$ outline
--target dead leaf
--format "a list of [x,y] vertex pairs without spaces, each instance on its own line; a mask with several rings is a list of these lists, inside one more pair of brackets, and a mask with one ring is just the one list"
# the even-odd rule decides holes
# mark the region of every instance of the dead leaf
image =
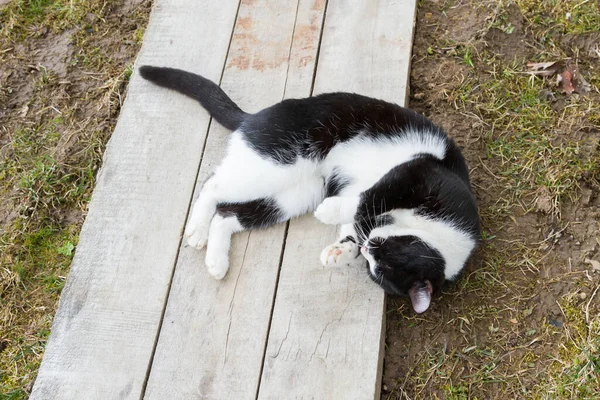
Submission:
[[533,75],[547,76],[551,76],[558,72],[562,65],[562,62],[546,62],[538,63],[528,62],[527,67],[530,69],[529,73]]
[[571,94],[574,92],[581,94],[585,94],[591,90],[591,86],[583,77],[580,73],[578,67],[574,65],[568,65],[566,69],[559,75],[557,77],[557,84],[561,92],[567,94]]
[[591,265],[593,270],[596,271],[600,271],[600,262],[596,260],[589,259],[585,259],[585,261],[586,263]]
[[575,91],[575,87],[573,85],[573,74],[568,68],[557,76],[557,85],[562,93],[569,94],[573,93]]

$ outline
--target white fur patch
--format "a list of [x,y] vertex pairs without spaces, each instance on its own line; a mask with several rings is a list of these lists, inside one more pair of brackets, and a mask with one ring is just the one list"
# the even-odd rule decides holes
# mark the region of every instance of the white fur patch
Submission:
[[237,131],[231,134],[226,156],[216,169],[214,177],[218,180],[218,188],[216,196],[218,201],[243,202],[256,199],[267,198],[274,199],[281,210],[288,219],[314,210],[324,197],[324,186],[318,162],[316,161],[299,158],[296,163],[289,165],[278,164],[267,157],[263,157],[247,145],[243,139],[241,132]]
[[352,223],[360,200],[359,196],[345,197],[334,196],[325,199],[317,208],[315,212],[315,217],[325,224],[336,225]]
[[369,252],[367,248],[365,242],[365,246],[361,247],[361,253],[368,263],[370,272],[373,277],[377,277],[377,272],[376,270],[377,264],[374,258]]
[[207,249],[205,259],[205,263],[208,271],[214,278],[219,280],[224,278],[229,268],[229,253],[231,241],[231,237],[233,233],[241,231],[243,228],[236,217],[228,217],[224,218],[219,215],[215,215],[212,221],[210,228]]
[[372,138],[360,136],[339,144],[334,147],[327,156],[323,164],[323,172],[325,176],[330,176],[335,169],[342,175],[350,178],[351,184],[342,190],[340,196],[357,195],[371,187],[388,172],[395,167],[413,159],[415,155],[423,153],[431,154],[441,160],[445,157],[447,146],[446,139],[432,133],[414,130],[410,130],[399,137],[384,137]]

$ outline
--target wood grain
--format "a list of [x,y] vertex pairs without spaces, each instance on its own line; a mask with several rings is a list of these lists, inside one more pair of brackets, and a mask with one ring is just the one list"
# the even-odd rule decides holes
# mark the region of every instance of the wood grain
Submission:
[[[281,224],[270,229],[242,233],[234,236],[230,258],[230,270],[223,281],[216,281],[206,272],[203,259],[206,252],[182,246],[145,397],[149,399],[244,399],[255,398],[259,382],[285,233],[285,225]],[[284,2],[259,0],[250,2],[242,1],[221,86],[242,109],[253,112],[282,100],[284,96],[307,97],[310,93],[324,8],[323,1]],[[223,156],[228,134],[226,130],[212,123],[198,181],[198,188]]]
[[[318,259],[321,250],[336,239],[336,229],[321,224],[310,215],[290,222],[271,325],[259,395],[259,399],[379,399],[380,393],[385,327],[385,295],[367,276],[364,265],[353,265],[346,268],[326,268],[321,266]],[[350,91],[405,104],[415,11],[415,0],[336,0],[328,4],[313,94],[334,91]]]
[[[42,364],[30,399],[139,399],[155,343],[190,199],[209,122],[208,116],[195,102],[149,84],[134,73],[129,86],[129,92],[116,127],[107,148],[68,278],[60,302]],[[136,65],[147,64],[175,66],[197,72],[216,80],[220,79],[237,10],[237,0],[211,2],[156,0]]]

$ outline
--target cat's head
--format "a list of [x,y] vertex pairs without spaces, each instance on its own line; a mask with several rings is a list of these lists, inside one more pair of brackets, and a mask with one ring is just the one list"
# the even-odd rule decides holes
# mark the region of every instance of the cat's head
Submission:
[[409,296],[415,312],[420,313],[426,311],[430,304],[432,295],[437,294],[441,291],[445,281],[445,261],[441,254],[418,237],[414,235],[383,235],[375,229],[368,239],[361,245],[361,252],[368,262],[369,276],[388,293],[392,295]]

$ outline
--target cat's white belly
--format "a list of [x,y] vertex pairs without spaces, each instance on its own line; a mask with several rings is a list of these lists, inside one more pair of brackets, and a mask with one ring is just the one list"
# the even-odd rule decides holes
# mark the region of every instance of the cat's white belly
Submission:
[[288,165],[282,165],[257,153],[243,141],[240,131],[232,132],[228,145],[226,156],[214,172],[220,176],[219,185],[227,186],[225,197],[232,202],[243,202],[253,199],[270,198],[275,200],[282,211],[291,217],[300,215],[314,210],[324,197],[324,185],[320,166],[318,161],[299,158],[296,163]]
[[342,195],[352,196],[357,195],[371,187],[391,169],[413,159],[416,154],[423,153],[429,153],[440,159],[444,158],[446,150],[446,141],[438,136],[420,132],[408,133],[399,137],[380,137],[376,139],[362,135],[337,145],[329,152],[322,165],[324,176],[330,176],[335,170],[344,176],[350,178],[351,183],[342,191]]

